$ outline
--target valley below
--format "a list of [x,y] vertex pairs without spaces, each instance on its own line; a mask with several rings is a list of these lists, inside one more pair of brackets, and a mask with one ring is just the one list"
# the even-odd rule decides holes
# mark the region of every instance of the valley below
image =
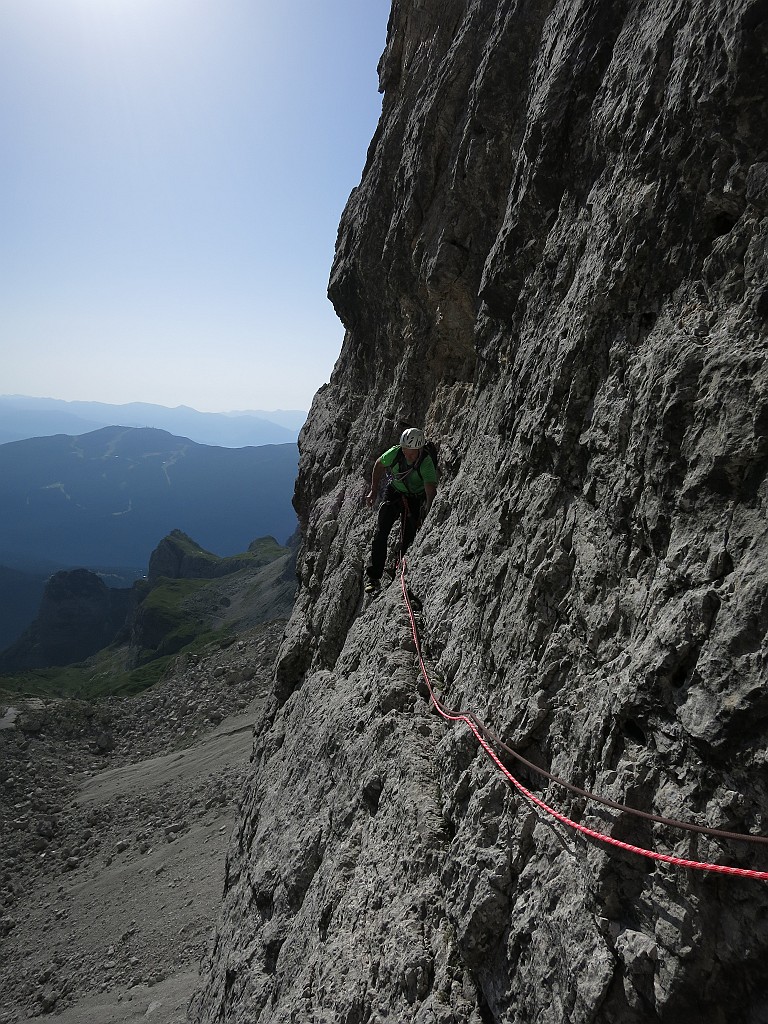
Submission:
[[271,672],[285,622],[277,619],[211,645],[199,655],[181,655],[160,684],[132,698],[108,698],[93,704],[69,699],[9,698],[0,704],[0,974],[1,1024],[20,1024],[41,1017],[56,1024],[114,1024],[142,1020],[165,1024],[185,1021],[187,1004],[198,981],[198,964],[211,936],[224,883],[225,857],[249,765],[253,731],[271,713]]

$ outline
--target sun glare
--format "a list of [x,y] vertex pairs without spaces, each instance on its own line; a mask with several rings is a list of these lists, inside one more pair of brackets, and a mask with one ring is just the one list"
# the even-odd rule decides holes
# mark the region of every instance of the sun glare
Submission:
[[96,20],[108,21],[117,18],[127,21],[144,18],[151,13],[161,12],[165,9],[179,6],[174,0],[69,0],[70,7]]
[[185,5],[177,0],[69,0],[73,15],[79,23],[80,29],[98,36],[115,34],[124,39],[137,33],[158,32],[162,35],[172,24],[181,25],[194,13],[195,3]]

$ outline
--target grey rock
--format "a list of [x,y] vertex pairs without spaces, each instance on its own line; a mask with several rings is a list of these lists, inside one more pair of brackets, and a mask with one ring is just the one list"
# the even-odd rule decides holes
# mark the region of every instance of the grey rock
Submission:
[[185,830],[189,827],[186,821],[181,820],[169,823],[164,827],[165,835],[175,835]]
[[15,729],[17,720],[19,713],[15,707],[4,707],[0,707],[0,730],[10,730]]
[[[410,424],[422,425],[440,442],[442,479],[438,497],[408,556],[408,583],[422,602],[423,645],[450,707],[473,709],[533,762],[641,808],[747,831],[761,828],[768,725],[765,646],[768,600],[768,435],[766,147],[768,20],[765,5],[746,0],[641,5],[397,0],[379,68],[383,115],[341,222],[329,291],[347,334],[330,382],[317,394],[303,434],[295,502],[302,530],[297,599],[276,666],[273,716],[255,737],[252,780],[229,856],[222,914],[190,1012],[191,1021],[521,1021],[620,1024],[722,1022],[735,1004],[743,1021],[763,1019],[768,893],[764,885],[686,872],[596,845],[543,817],[503,783],[461,727],[438,721],[421,694],[397,585],[361,611],[361,580],[373,523],[362,505],[373,461]],[[688,857],[766,868],[751,847],[699,839],[587,805],[553,786],[545,795],[577,820],[630,843]],[[546,782],[524,779],[542,796]]]
[[103,731],[98,733],[95,739],[95,745],[99,752],[104,753],[112,751],[115,747],[115,739],[111,732]]
[[38,1001],[43,1012],[49,1013],[55,1008],[60,998],[60,993],[54,989],[47,987],[38,994]]

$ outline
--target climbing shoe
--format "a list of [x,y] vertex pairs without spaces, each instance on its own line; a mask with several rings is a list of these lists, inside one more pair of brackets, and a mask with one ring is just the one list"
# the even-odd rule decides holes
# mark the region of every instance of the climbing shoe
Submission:
[[374,594],[380,592],[380,581],[367,576],[364,589],[367,594]]

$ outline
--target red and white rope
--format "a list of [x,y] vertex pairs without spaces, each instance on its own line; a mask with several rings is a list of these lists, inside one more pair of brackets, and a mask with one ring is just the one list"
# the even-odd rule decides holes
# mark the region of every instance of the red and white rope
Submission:
[[429,691],[431,701],[437,711],[445,720],[463,722],[471,731],[484,751],[504,776],[525,798],[559,822],[595,840],[646,858],[690,869],[717,873],[764,881],[768,881],[768,871],[762,871],[687,859],[664,854],[618,840],[575,821],[553,808],[529,791],[509,770],[504,764],[467,713],[449,711],[437,698],[423,658],[417,625],[409,597],[405,576],[405,559],[400,562],[401,587],[409,617],[421,671]]

